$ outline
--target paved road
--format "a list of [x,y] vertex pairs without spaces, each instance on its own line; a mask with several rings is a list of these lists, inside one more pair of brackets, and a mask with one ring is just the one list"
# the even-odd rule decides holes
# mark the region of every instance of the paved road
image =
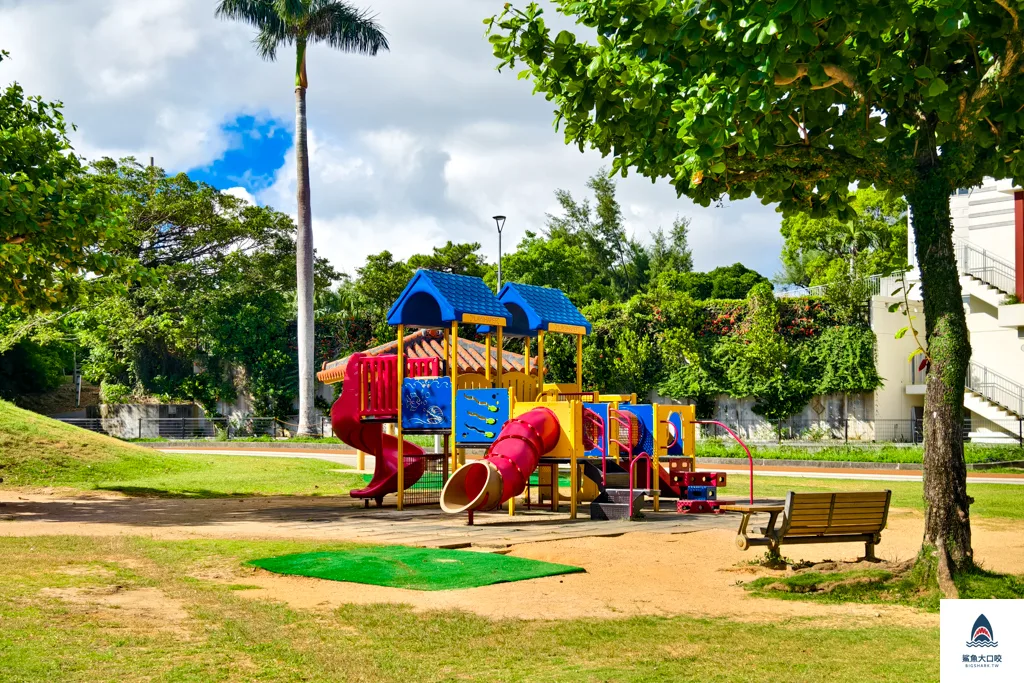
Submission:
[[[755,475],[819,479],[922,482],[922,474],[913,472],[888,470],[855,469],[772,467],[755,467]],[[262,448],[250,450],[203,448],[159,448],[162,453],[195,453],[265,457],[311,458],[325,460],[356,468],[358,462],[356,454],[334,450],[317,451],[280,448]],[[968,473],[968,481],[972,483],[999,484],[1024,486],[1024,475],[984,473]],[[740,473],[748,471],[747,465],[726,465],[716,464],[703,466],[704,469],[714,469]],[[374,456],[365,456],[365,468],[372,471],[374,463]]]

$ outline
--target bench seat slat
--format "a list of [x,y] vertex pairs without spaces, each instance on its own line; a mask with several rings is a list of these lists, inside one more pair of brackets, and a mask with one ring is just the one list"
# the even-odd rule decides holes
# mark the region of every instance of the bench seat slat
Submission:
[[741,549],[745,549],[750,545],[767,545],[774,548],[787,543],[809,544],[814,543],[829,543],[864,542],[866,546],[865,556],[869,559],[874,559],[874,547],[886,525],[891,496],[891,491],[872,492],[802,493],[790,491],[787,496],[780,524],[773,529],[761,528],[761,538],[747,538],[745,530],[749,516],[744,516],[737,541]]

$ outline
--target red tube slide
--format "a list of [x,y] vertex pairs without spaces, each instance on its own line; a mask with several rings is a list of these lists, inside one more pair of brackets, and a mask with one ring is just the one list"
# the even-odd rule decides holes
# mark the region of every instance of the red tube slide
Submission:
[[[356,449],[376,457],[373,477],[366,487],[349,491],[353,498],[374,499],[380,504],[385,495],[398,491],[397,437],[383,433],[383,424],[362,422],[360,418],[360,374],[361,354],[354,354],[347,365],[342,394],[332,407],[331,418],[333,431],[340,440]],[[407,490],[420,479],[425,469],[424,459],[419,457],[404,458],[404,486]],[[423,450],[414,444],[404,441],[403,456],[423,456]]]
[[541,457],[555,448],[561,435],[557,416],[548,408],[538,407],[508,421],[482,460],[470,462],[458,470],[445,485],[441,498],[441,507],[447,513],[457,513],[493,509],[525,490],[529,478],[536,468]]

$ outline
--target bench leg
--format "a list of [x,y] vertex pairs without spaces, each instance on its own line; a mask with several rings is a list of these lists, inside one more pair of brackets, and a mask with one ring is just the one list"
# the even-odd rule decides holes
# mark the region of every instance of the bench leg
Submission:
[[875,546],[875,541],[874,540],[866,542],[865,547],[865,561],[869,561],[873,562],[878,561],[876,556],[874,552]]
[[737,533],[736,542],[737,547],[741,550],[747,550],[749,546],[747,535],[747,527],[749,522],[750,514],[749,512],[743,512]]

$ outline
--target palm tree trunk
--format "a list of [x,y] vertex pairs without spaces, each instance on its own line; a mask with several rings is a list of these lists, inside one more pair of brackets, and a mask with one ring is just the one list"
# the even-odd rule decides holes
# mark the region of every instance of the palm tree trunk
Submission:
[[311,225],[311,202],[309,182],[309,166],[307,140],[306,101],[306,88],[301,84],[297,84],[295,89],[296,103],[296,136],[295,140],[297,172],[297,250],[296,264],[297,270],[299,400],[298,435],[309,435],[317,433],[314,399],[315,379],[314,357],[313,270],[313,239]]

